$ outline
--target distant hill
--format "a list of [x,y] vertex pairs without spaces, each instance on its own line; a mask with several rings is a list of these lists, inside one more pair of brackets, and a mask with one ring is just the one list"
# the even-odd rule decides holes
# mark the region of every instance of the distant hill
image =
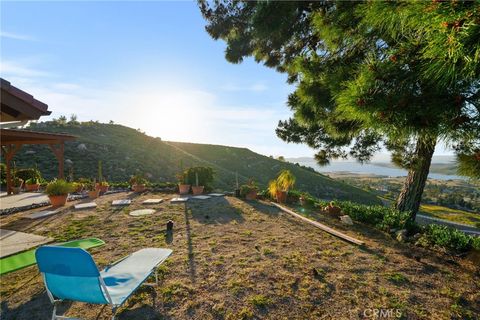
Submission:
[[[457,164],[455,160],[455,156],[445,155],[440,155],[432,157],[432,162],[430,168],[430,173],[434,173],[446,175],[458,175],[457,170]],[[386,155],[382,154],[381,157],[372,160],[369,164],[375,166],[390,168],[399,169],[396,165],[389,161]],[[300,157],[296,158],[286,158],[286,161],[294,163],[298,163],[313,167],[314,169],[317,165],[315,159],[311,157]],[[360,164],[354,160],[350,159],[348,160],[337,160],[331,163],[354,163],[358,166]],[[320,170],[323,171],[328,172],[328,170]],[[327,165],[324,169],[328,169]]]
[[[145,173],[152,182],[175,182],[175,174],[179,172],[181,163],[184,168],[192,166],[211,166],[216,173],[214,185],[218,189],[233,190],[235,185],[235,175],[237,172],[240,185],[252,178],[262,187],[266,187],[269,180],[274,178],[282,168],[290,169],[297,178],[296,188],[325,199],[340,199],[366,203],[380,203],[379,198],[363,190],[325,176],[307,168],[261,155],[244,148],[215,145],[171,142],[151,137],[137,130],[117,124],[106,124],[90,121],[91,122],[60,123],[56,121],[32,123],[28,129],[40,131],[72,134],[79,138],[73,142],[67,142],[65,146],[66,172],[72,167],[75,178],[83,177],[92,178],[97,176],[98,161],[102,160],[103,176],[110,181],[120,182],[128,180],[130,176],[136,173]],[[38,166],[45,178],[50,179],[57,175],[56,159],[47,146],[29,145],[21,149],[14,159],[18,168]]]

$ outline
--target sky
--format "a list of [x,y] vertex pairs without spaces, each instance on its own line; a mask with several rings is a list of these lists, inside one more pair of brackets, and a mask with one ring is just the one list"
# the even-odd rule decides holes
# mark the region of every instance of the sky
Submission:
[[[195,2],[111,2],[10,2],[2,1],[0,29],[0,76],[48,105],[53,114],[41,120],[75,114],[79,121],[97,120],[101,122],[113,121],[143,131],[147,134],[165,140],[217,144],[244,147],[265,155],[292,157],[314,156],[315,151],[304,145],[287,144],[276,136],[275,131],[278,121],[288,119],[292,113],[286,105],[287,96],[295,88],[286,83],[286,76],[248,59],[240,64],[231,64],[224,59],[225,42],[213,40],[205,31],[205,23]],[[443,148],[436,153],[445,153]]]

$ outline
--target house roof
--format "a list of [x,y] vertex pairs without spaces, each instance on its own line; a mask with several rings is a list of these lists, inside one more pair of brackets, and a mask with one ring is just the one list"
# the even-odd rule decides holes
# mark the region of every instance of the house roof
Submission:
[[51,114],[51,111],[48,111],[48,105],[36,99],[31,95],[24,91],[14,86],[8,81],[0,77],[0,84],[1,92],[0,99],[1,103],[0,116],[0,122],[20,121],[29,120],[37,120],[42,116]]

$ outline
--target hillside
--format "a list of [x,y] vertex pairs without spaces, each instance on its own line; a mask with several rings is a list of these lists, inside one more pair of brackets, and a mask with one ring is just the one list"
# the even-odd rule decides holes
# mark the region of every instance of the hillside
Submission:
[[[364,203],[376,203],[380,201],[373,195],[360,189],[291,163],[283,162],[255,153],[245,148],[201,144],[170,142],[148,136],[138,130],[115,124],[104,124],[96,122],[70,123],[45,122],[31,124],[28,129],[42,131],[73,134],[78,137],[77,141],[65,143],[66,172],[71,166],[75,178],[83,177],[94,178],[97,174],[98,161],[102,160],[103,174],[109,181],[127,181],[132,174],[145,173],[151,181],[160,182],[175,181],[175,175],[180,169],[181,163],[184,167],[195,166],[209,166],[215,169],[216,175],[214,187],[231,191],[235,185],[235,175],[236,171],[241,184],[252,178],[263,187],[283,168],[290,169],[297,178],[296,188],[325,199],[336,199],[351,200]],[[14,159],[18,168],[38,166],[44,176],[48,179],[55,177],[57,170],[55,158],[47,146],[32,145],[23,147]]]

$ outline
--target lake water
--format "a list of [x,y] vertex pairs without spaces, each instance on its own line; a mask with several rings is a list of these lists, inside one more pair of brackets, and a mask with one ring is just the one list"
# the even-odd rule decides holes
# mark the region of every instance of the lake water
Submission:
[[[347,172],[361,174],[369,174],[393,177],[406,176],[408,171],[402,169],[396,168],[392,168],[379,165],[375,165],[375,163],[363,164],[363,165],[357,162],[341,161],[331,162],[331,164],[327,166],[322,167],[317,164],[313,161],[293,161],[298,163],[301,165],[308,166],[313,168],[317,171],[322,173],[337,172]],[[430,173],[428,177],[434,179],[445,180],[458,179],[465,180],[465,177],[454,175],[449,175],[433,173]]]

